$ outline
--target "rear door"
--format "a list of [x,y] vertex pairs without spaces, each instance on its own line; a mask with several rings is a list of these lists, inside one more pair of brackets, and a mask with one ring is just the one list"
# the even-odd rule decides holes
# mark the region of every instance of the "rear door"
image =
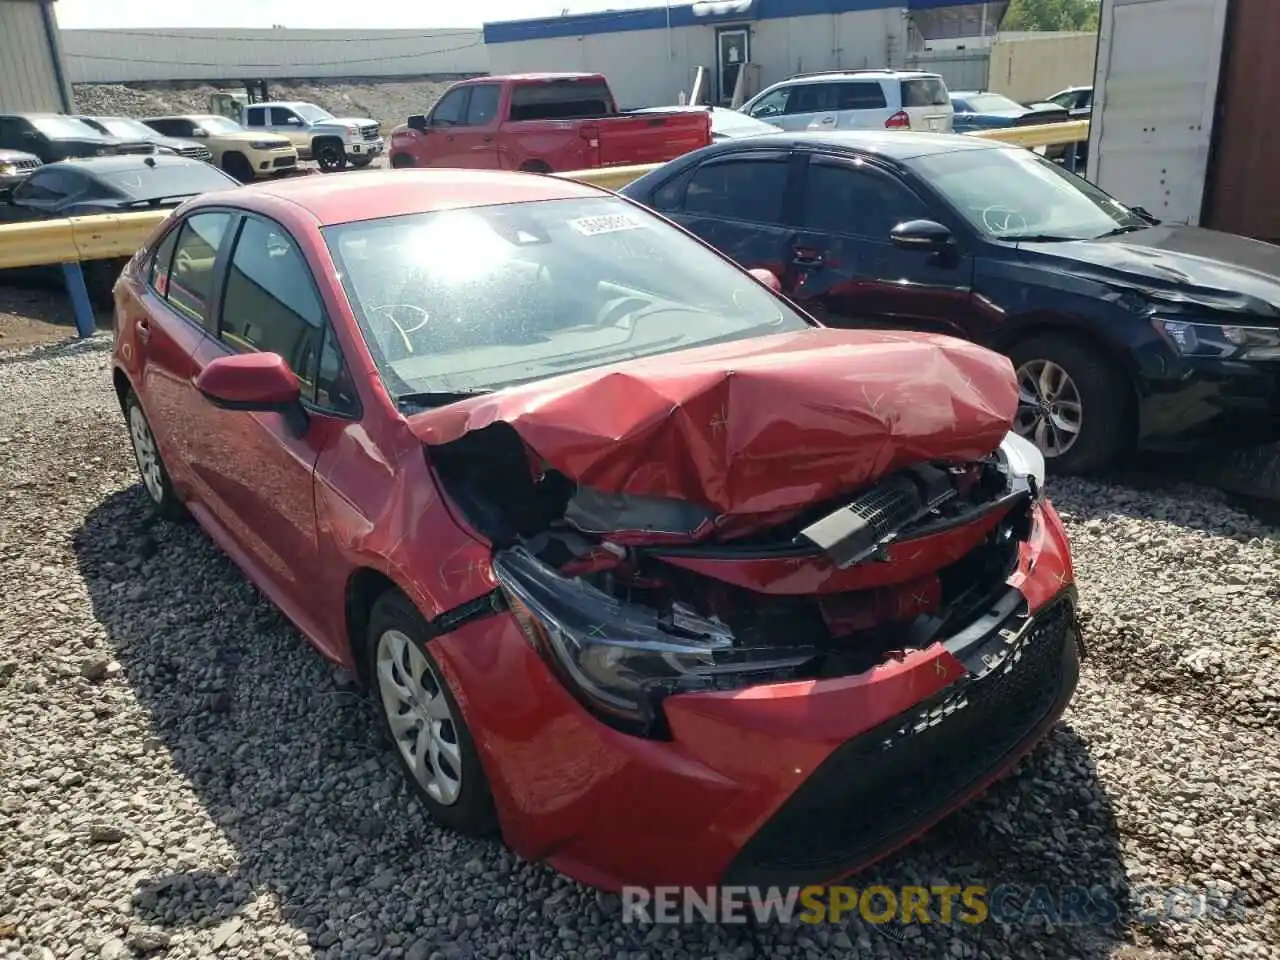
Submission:
[[649,204],[746,268],[767,267],[781,278],[787,273],[794,234],[796,192],[799,182],[796,156],[782,148],[735,151],[714,156],[659,187],[648,200]]
[[910,119],[910,129],[934,132],[951,132],[953,127],[953,110],[948,89],[941,77],[935,75],[901,80],[900,87],[902,109]]
[[849,327],[868,326],[912,329],[970,337],[970,289],[974,261],[958,247],[947,254],[898,249],[889,238],[894,227],[909,220],[939,220],[938,212],[892,172],[873,163],[839,156],[814,155],[807,164],[800,193],[801,226],[794,239],[783,290],[826,324]]

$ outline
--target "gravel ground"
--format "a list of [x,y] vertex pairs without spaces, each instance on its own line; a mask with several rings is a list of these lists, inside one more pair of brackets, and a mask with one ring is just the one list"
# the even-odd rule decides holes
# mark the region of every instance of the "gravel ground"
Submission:
[[[196,527],[150,523],[106,373],[107,341],[101,338],[0,354],[0,576],[6,588],[0,628],[0,958],[230,957],[548,958],[815,958],[836,956],[1126,958],[1280,957],[1280,545],[1275,532],[1199,488],[1152,492],[1082,481],[1056,481],[1052,492],[1071,529],[1091,645],[1078,696],[1065,720],[1012,777],[872,874],[881,881],[1104,886],[1127,906],[1111,925],[942,925],[889,929],[864,924],[782,927],[644,927],[620,922],[617,899],[589,891],[489,844],[435,829],[405,790],[362,697],[314,654]],[[1244,912],[1192,923],[1143,919],[1131,905],[1142,885],[1209,884],[1239,891]]]

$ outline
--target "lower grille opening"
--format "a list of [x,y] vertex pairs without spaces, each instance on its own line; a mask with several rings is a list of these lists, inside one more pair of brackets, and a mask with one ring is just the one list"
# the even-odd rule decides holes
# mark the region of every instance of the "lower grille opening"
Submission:
[[821,882],[869,861],[900,843],[951,805],[1023,746],[1075,684],[1078,669],[1073,604],[1064,600],[1040,615],[1028,632],[1018,660],[1007,672],[996,668],[985,675],[955,684],[929,701],[838,748],[747,843],[727,871],[722,882],[732,885],[800,885]]

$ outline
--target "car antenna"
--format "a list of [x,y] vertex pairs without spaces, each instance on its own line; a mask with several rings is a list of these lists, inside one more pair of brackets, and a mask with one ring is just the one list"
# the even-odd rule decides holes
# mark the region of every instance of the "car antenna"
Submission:
[[155,161],[154,156],[148,155],[144,160],[145,164],[151,167],[155,167]]

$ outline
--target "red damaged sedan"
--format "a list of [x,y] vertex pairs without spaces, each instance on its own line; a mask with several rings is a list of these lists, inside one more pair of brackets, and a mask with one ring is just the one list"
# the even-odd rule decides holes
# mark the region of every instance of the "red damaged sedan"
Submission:
[[406,775],[437,822],[472,834],[498,831],[512,849],[595,886],[823,883],[846,875],[903,844],[1000,775],[1056,722],[1076,686],[1079,646],[1072,568],[1063,526],[1043,492],[1044,464],[1035,448],[1010,432],[1018,391],[1008,359],[956,339],[918,334],[824,329],[702,242],[624,199],[573,181],[527,174],[444,170],[282,181],[204,197],[181,207],[132,260],[118,285],[113,373],[147,495],[162,517],[192,516],[326,657],[351,669],[371,691]]

